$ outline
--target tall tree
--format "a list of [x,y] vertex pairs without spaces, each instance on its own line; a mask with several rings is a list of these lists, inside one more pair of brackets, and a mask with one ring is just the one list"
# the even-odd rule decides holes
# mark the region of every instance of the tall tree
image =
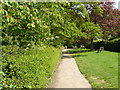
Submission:
[[[54,41],[58,40],[60,43],[67,38],[68,39],[69,37],[69,40],[74,37],[78,35],[79,36],[81,36],[81,32],[79,28],[77,27],[76,20],[78,23],[77,18],[75,21],[74,19],[76,18],[71,18],[74,16],[70,14],[73,13],[75,13],[79,15],[80,20],[83,22],[84,22],[84,18],[87,19],[89,18],[88,14],[85,8],[82,4],[81,2],[77,3],[69,2],[64,3],[62,2],[53,2],[49,3],[43,2],[6,2],[2,3],[3,7],[1,11],[3,15],[2,14],[3,33],[2,31],[3,39],[3,45],[17,45],[20,47],[25,47],[23,48],[30,47],[31,47],[35,45],[40,45],[47,44],[51,42],[54,44]],[[80,11],[83,14],[78,14]],[[75,6],[80,6],[77,8],[75,8]],[[55,38],[55,37],[59,37],[60,38]]]
[[105,40],[109,40],[107,39],[111,36],[116,36],[117,35],[117,31],[120,27],[120,19],[117,17],[120,15],[120,11],[119,10],[114,8],[113,4],[115,3],[113,2],[102,2],[98,4],[101,8],[103,11],[103,13],[101,17],[100,15],[95,13],[94,10],[91,10],[90,17],[92,22],[99,24],[102,29],[103,37]]
[[91,44],[91,50],[95,49],[94,48],[93,43],[94,38],[97,37],[102,37],[101,29],[99,25],[97,24],[92,23],[94,22],[86,22],[84,23],[83,23],[81,27],[82,29],[82,31],[84,34],[85,39],[90,40]]

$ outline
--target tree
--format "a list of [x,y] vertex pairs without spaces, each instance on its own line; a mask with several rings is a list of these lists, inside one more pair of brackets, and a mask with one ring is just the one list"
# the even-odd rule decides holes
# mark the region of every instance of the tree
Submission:
[[[93,9],[91,9],[95,11],[94,12],[100,15],[102,14],[102,9],[98,6],[98,2],[92,2],[94,3],[88,2],[83,2],[83,3],[79,5],[78,2],[76,5],[72,4],[73,6],[72,5],[73,9],[73,10],[71,14],[73,19],[71,20],[74,22],[75,22],[78,29],[79,34],[76,34],[76,36],[74,36],[73,44],[75,42],[80,44],[81,43],[85,43],[85,42],[89,40],[85,38],[88,37],[86,35],[86,31],[87,33],[86,29],[83,29],[82,26],[85,22],[90,22],[89,13],[90,9],[89,11],[89,6],[92,6]],[[86,27],[86,25],[83,26]]]
[[92,51],[94,49],[93,45],[93,41],[95,37],[102,37],[101,29],[99,25],[97,24],[92,23],[94,22],[87,22],[83,23],[82,27],[81,25],[82,31],[84,34],[85,39],[90,39],[91,45],[91,49]]
[[[81,29],[77,27],[78,25],[79,20],[78,19],[74,20],[76,18],[71,18],[74,16],[70,14],[73,13],[78,14],[79,18],[83,21],[81,22],[85,22],[84,19],[89,19],[88,13],[87,12],[85,8],[82,4],[81,2],[77,3],[69,2],[65,3],[61,2],[55,2],[51,3],[41,2],[5,2],[1,4],[3,7],[1,11],[2,12],[2,16],[3,32],[2,31],[3,38],[2,43],[3,41],[3,45],[17,45],[17,46],[26,48],[27,47],[31,47],[35,45],[40,45],[40,46],[51,43],[51,41],[53,46],[54,42],[54,41],[58,40],[61,44],[61,41],[68,39],[71,40],[71,37],[74,41],[73,37],[81,36]],[[56,36],[60,37],[56,39],[55,38]],[[80,6],[77,8],[75,8],[75,6]],[[79,14],[80,11],[83,14]],[[50,39],[53,38],[52,40]]]
[[92,22],[99,24],[102,29],[103,37],[105,40],[109,40],[107,39],[111,36],[116,36],[117,35],[117,31],[120,27],[120,19],[117,17],[120,15],[120,11],[119,10],[114,8],[113,6],[114,2],[102,2],[98,4],[101,8],[103,11],[103,12],[102,16],[99,15],[94,12],[94,10],[91,10],[90,17]]

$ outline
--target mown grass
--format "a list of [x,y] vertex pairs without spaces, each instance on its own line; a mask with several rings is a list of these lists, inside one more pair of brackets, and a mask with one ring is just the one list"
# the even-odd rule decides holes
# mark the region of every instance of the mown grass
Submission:
[[118,53],[114,52],[105,51],[100,53],[97,53],[97,51],[91,51],[88,49],[75,49],[67,51],[72,54],[72,55],[75,59],[77,63],[79,69],[85,76],[89,81],[93,88],[118,88]]
[[20,53],[16,55],[11,55],[3,58],[3,73],[4,71],[3,78],[3,87],[6,88],[46,88],[50,82],[52,76],[59,60],[60,58],[60,54],[61,50],[57,48],[51,47],[37,47],[35,48],[30,50],[20,54]]

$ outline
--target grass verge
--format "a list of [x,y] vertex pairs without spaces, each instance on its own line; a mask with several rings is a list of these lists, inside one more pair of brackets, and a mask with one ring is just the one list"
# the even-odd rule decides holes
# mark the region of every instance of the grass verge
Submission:
[[97,53],[97,51],[91,51],[88,49],[75,49],[67,51],[72,54],[72,55],[75,59],[77,63],[79,69],[85,76],[89,81],[93,88],[118,88],[118,53],[114,52],[105,51],[100,53]]
[[3,65],[3,87],[6,88],[44,88],[48,87],[48,85],[50,81],[55,69],[57,64],[60,57],[60,54],[61,50],[57,48],[51,47],[37,47],[28,51],[26,51],[22,54],[23,53],[20,53],[16,55],[10,55],[6,57],[4,57],[2,61]]

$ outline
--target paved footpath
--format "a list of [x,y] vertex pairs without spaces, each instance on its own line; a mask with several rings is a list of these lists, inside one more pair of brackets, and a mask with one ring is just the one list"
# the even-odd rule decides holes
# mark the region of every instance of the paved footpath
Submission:
[[65,49],[61,52],[63,52],[63,57],[59,64],[59,65],[56,71],[54,79],[53,79],[51,84],[50,87],[51,88],[91,88],[91,85],[89,83],[81,73],[78,68],[76,63],[75,59],[70,56],[70,54],[66,54],[64,53],[68,50],[66,49]]

